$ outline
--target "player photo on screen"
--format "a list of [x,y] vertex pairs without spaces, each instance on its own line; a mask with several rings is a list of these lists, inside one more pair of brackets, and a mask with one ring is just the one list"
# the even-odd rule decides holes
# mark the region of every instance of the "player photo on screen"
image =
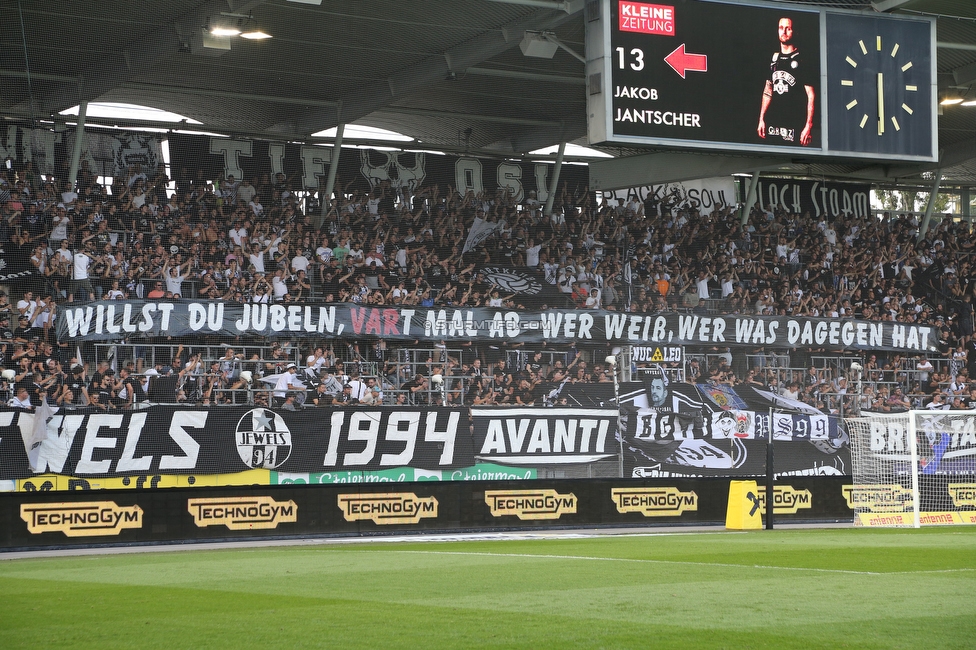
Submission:
[[746,145],[753,150],[795,148],[818,150],[822,148],[821,32],[819,12],[790,8],[686,0],[667,4],[616,0],[610,4],[610,76],[608,125],[614,137],[656,140],[673,140],[708,148],[719,144]]
[[764,139],[770,138],[771,143],[799,144],[806,147],[811,144],[815,115],[818,78],[810,76],[819,66],[808,65],[808,57],[796,44],[792,17],[785,16],[779,19],[777,27],[779,46],[773,53],[762,97],[757,134]]

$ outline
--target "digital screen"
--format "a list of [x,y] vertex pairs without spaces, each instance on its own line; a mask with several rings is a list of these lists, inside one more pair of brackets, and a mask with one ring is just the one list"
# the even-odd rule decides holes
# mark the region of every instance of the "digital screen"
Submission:
[[786,154],[933,161],[937,154],[936,89],[934,67],[934,20],[929,18],[874,15],[787,4],[758,5],[702,0],[672,0],[665,2],[602,0],[600,14],[587,20],[588,121],[590,141]]
[[611,108],[613,133],[618,135],[817,149],[821,148],[820,19],[818,12],[699,2],[656,4],[617,0],[610,6]]

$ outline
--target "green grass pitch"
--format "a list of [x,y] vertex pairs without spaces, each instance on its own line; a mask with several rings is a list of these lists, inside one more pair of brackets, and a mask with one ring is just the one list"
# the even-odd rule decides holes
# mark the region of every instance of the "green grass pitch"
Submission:
[[911,530],[833,529],[489,541],[378,543],[127,554],[0,561],[0,648],[209,648],[294,647],[377,648],[564,647],[953,648],[976,648],[976,527]]

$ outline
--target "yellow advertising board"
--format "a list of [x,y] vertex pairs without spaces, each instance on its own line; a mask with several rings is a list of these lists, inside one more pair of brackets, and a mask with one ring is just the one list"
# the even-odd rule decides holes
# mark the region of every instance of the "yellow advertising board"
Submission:
[[874,513],[898,513],[912,510],[913,495],[911,489],[897,484],[868,484],[864,485],[842,485],[842,491],[849,508]]
[[647,517],[679,516],[685,511],[698,511],[698,495],[693,491],[683,492],[674,487],[643,487],[641,488],[611,488],[611,497],[614,502],[619,513],[625,513],[638,512]]
[[423,518],[436,518],[438,513],[438,503],[435,497],[418,497],[413,493],[377,493],[373,494],[342,494],[337,497],[338,507],[342,510],[345,521],[351,522],[369,520],[379,525],[408,524],[417,524]]
[[187,508],[198,528],[216,525],[222,525],[232,530],[273,529],[283,522],[297,522],[297,505],[292,500],[279,502],[268,496],[249,497],[197,498],[188,499]]
[[484,498],[493,517],[510,516],[515,516],[522,520],[555,520],[568,513],[576,514],[578,501],[574,493],[560,494],[554,489],[539,489],[537,490],[486,490]]
[[31,534],[39,534],[47,532],[60,532],[69,537],[87,537],[111,535],[117,535],[124,529],[140,529],[143,524],[143,511],[138,505],[126,506],[118,506],[114,501],[93,501],[89,502],[64,502],[21,505],[20,515]]
[[962,507],[967,506],[976,507],[976,483],[950,483],[947,488],[950,496],[955,507]]
[[[799,510],[812,508],[812,495],[810,490],[804,489],[798,490],[788,485],[782,485],[778,486],[774,486],[774,506],[773,511],[774,515],[779,515],[796,514]],[[760,505],[760,514],[766,515],[766,494],[765,489],[761,489],[758,494]]]

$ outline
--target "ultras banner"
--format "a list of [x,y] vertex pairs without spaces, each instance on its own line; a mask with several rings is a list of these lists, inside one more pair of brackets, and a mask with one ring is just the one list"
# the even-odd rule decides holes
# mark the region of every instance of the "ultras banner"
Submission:
[[35,436],[36,414],[16,409],[0,411],[0,480],[22,479],[45,473],[82,479],[136,475],[226,474],[269,469],[283,475],[318,473],[407,473],[415,477],[466,480],[464,472],[455,478],[455,469],[493,476],[504,470],[506,476],[513,475],[507,466],[585,464],[619,454],[615,409],[527,408],[450,409],[433,407],[316,409],[293,411],[240,407],[203,409],[153,405],[143,410],[108,413],[85,409],[57,412],[46,422],[46,436]]
[[[101,176],[125,176],[130,166],[139,164],[143,172],[152,177],[163,162],[160,137],[153,134],[114,131],[110,132],[92,131],[91,126],[84,136],[80,160],[92,172]],[[67,169],[76,136],[73,131],[61,133],[46,129],[32,129],[25,126],[10,125],[0,131],[0,157],[12,160],[17,167],[31,161],[40,174],[58,174],[59,170]]]
[[823,415],[768,413],[745,410],[706,412],[695,417],[651,408],[631,411],[627,414],[627,430],[624,437],[625,475],[637,478],[695,476],[753,476],[765,474],[768,432],[772,424],[775,451],[774,470],[777,476],[832,475],[846,475],[851,473],[849,442],[845,433],[837,427],[836,418]]
[[67,307],[58,313],[57,326],[59,340],[116,340],[136,336],[174,336],[213,334],[234,337],[243,335],[319,339],[326,338],[443,341],[492,341],[630,344],[666,343],[672,345],[750,345],[776,349],[806,347],[813,348],[934,352],[938,350],[937,332],[931,327],[890,322],[873,322],[841,319],[738,316],[705,316],[668,313],[635,314],[593,310],[508,311],[485,308],[362,307],[354,304],[250,304],[198,301],[159,302],[130,300]]
[[624,456],[625,476],[637,478],[712,476],[756,476],[765,474],[767,441],[771,432],[775,450],[774,471],[777,476],[813,476],[848,475],[851,471],[849,438],[836,416],[827,415],[805,404],[748,386],[731,387],[718,384],[667,383],[658,376],[645,385],[624,384],[621,392],[624,426]]
[[[347,191],[367,191],[384,181],[412,192],[422,187],[438,186],[444,194],[450,185],[462,193],[468,191],[493,193],[500,188],[510,192],[517,202],[527,198],[530,191],[535,191],[537,201],[546,201],[553,164],[418,152],[350,148],[342,150],[338,163],[337,179]],[[169,141],[173,168],[185,170],[192,175],[201,170],[207,178],[233,176],[238,180],[282,173],[291,180],[293,189],[317,190],[326,180],[335,155],[333,147],[188,135],[170,134]],[[588,169],[582,166],[562,166],[560,182],[565,182],[570,191],[584,191],[588,184]]]
[[550,408],[519,408],[489,407],[472,409],[474,453],[480,460],[518,466],[527,465],[576,464],[590,463],[619,455],[619,444],[616,437],[617,425],[617,411],[612,409]]
[[764,179],[759,180],[756,199],[762,208],[770,210],[782,210],[801,215],[807,213],[816,220],[825,217],[865,218],[871,214],[870,197],[871,185],[788,179]]
[[[46,473],[84,478],[148,474],[223,474],[262,469],[286,472],[361,471],[408,467],[436,470],[468,467],[474,464],[466,409],[413,408],[368,408],[291,411],[275,411],[264,408],[231,407],[206,409],[154,406],[142,410],[108,413],[85,409],[58,412],[47,422],[45,439],[33,437],[36,414],[19,410],[0,410],[0,479],[11,480]],[[34,440],[40,449],[32,447],[33,468],[24,448]]]
[[604,200],[610,201],[636,199],[649,205],[645,205],[645,214],[649,216],[659,213],[658,206],[667,207],[691,207],[707,213],[714,209],[726,207],[736,203],[735,185],[732,177],[716,177],[697,180],[619,189],[602,192]]

